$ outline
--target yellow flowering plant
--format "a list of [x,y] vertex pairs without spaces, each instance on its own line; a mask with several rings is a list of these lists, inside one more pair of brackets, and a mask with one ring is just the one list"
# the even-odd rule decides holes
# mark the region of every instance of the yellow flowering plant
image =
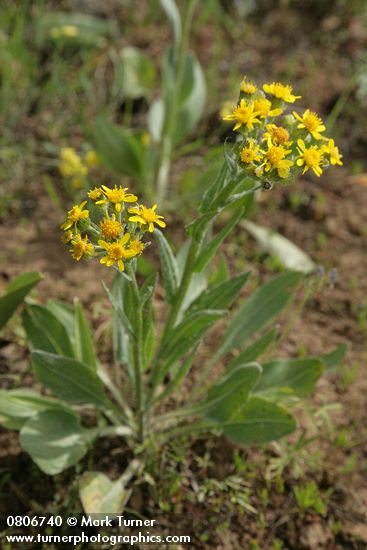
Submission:
[[61,175],[64,179],[66,187],[70,195],[75,196],[89,188],[91,184],[88,177],[95,167],[99,164],[100,160],[96,152],[92,149],[87,150],[83,155],[78,154],[74,148],[70,147],[64,147],[60,149],[58,166]]
[[[215,180],[200,199],[197,216],[187,227],[188,239],[176,254],[168,241],[169,229],[156,204],[145,205],[126,187],[101,185],[90,190],[84,200],[70,209],[62,226],[63,240],[74,261],[97,261],[117,273],[111,288],[103,287],[111,303],[114,368],[102,365],[97,356],[92,334],[79,302],[72,307],[53,301],[45,305],[28,304],[23,315],[24,326],[32,349],[32,365],[38,380],[57,397],[44,397],[33,393],[20,403],[19,393],[5,392],[3,399],[9,404],[0,412],[19,429],[21,444],[45,473],[55,474],[80,461],[96,438],[110,435],[124,438],[135,456],[128,469],[114,486],[117,498],[107,511],[120,513],[127,494],[125,484],[149,466],[166,442],[178,437],[202,431],[221,433],[239,445],[262,444],[287,435],[296,430],[296,422],[289,409],[291,404],[310,394],[322,373],[342,360],[346,351],[344,344],[324,356],[298,359],[271,358],[270,351],[276,342],[278,332],[274,320],[290,302],[305,275],[297,272],[284,272],[260,287],[243,301],[239,296],[250,277],[250,271],[233,276],[215,274],[210,268],[223,240],[228,237],[243,217],[256,191],[272,187],[312,168],[318,177],[329,164],[341,164],[340,155],[334,141],[323,137],[324,126],[318,117],[307,110],[300,118],[285,113],[286,104],[298,100],[291,87],[275,83],[263,86],[263,90],[245,80],[241,83],[239,103],[226,118],[234,122],[240,138],[231,149],[225,147],[225,161]],[[149,244],[149,239],[156,241],[161,269],[142,280],[137,276],[137,260]],[[159,275],[162,279],[165,294],[166,314],[163,323],[156,321],[154,299]],[[87,489],[102,480],[103,474],[90,472],[81,477],[82,498]],[[83,409],[93,406],[95,413],[95,426],[87,428],[81,424]],[[215,337],[209,358],[202,353],[201,344],[210,331]],[[214,222],[224,212],[231,213],[223,228],[216,233]],[[184,399],[180,388],[188,375],[191,379],[189,395]]]

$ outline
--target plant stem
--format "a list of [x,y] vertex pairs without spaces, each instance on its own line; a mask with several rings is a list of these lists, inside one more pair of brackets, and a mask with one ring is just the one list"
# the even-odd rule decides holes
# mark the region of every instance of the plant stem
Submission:
[[157,165],[157,171],[155,181],[155,187],[157,195],[157,202],[161,203],[165,198],[167,190],[168,177],[170,169],[172,152],[173,138],[178,107],[178,98],[181,90],[185,64],[186,54],[193,13],[197,0],[188,0],[185,4],[181,38],[178,50],[176,56],[176,72],[174,86],[169,101],[165,101],[165,109],[166,109],[164,126],[161,139],[160,148]]
[[142,378],[143,368],[142,356],[143,342],[143,322],[140,297],[139,288],[136,279],[135,272],[130,262],[127,262],[127,270],[128,274],[131,279],[131,286],[135,303],[135,340],[133,345],[134,347],[134,367],[135,389],[136,409],[138,437],[139,442],[143,442],[144,436],[143,395]]

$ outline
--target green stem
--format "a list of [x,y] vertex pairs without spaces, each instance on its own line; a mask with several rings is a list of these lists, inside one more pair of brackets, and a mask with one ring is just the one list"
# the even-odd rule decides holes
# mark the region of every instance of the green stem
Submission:
[[176,56],[176,77],[172,93],[169,102],[165,101],[166,112],[157,165],[157,170],[155,180],[155,187],[157,194],[157,202],[160,203],[164,200],[167,190],[168,178],[171,162],[173,136],[178,107],[178,98],[181,90],[185,64],[186,53],[191,25],[194,10],[197,0],[188,0],[185,4],[185,8],[183,18],[182,34],[178,50]]
[[143,339],[143,322],[139,288],[136,279],[135,272],[130,262],[127,262],[126,266],[128,275],[131,279],[131,287],[135,303],[135,340],[133,345],[134,347],[134,366],[135,392],[138,439],[141,443],[144,438],[144,425],[143,402],[143,390],[142,383],[143,363],[142,359]]

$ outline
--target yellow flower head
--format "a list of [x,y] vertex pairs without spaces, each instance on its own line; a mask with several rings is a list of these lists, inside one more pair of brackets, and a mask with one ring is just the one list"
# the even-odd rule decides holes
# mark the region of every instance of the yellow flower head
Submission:
[[154,232],[154,223],[163,228],[166,227],[166,223],[163,220],[163,216],[158,215],[155,211],[158,205],[154,204],[152,208],[148,208],[142,205],[135,207],[129,209],[129,213],[134,215],[129,217],[129,221],[138,223],[142,225],[148,225],[149,232]]
[[321,165],[323,160],[323,150],[314,145],[307,148],[304,141],[300,138],[297,142],[297,149],[300,156],[297,160],[297,166],[304,166],[303,174],[311,168],[318,178],[322,173]]
[[323,152],[325,152],[329,154],[330,164],[333,165],[338,165],[342,166],[343,164],[342,159],[341,161],[342,156],[339,151],[338,147],[335,144],[333,139],[329,139],[328,144],[323,146],[322,148]]
[[288,177],[289,173],[290,167],[294,165],[293,161],[284,158],[291,153],[291,150],[287,150],[281,145],[271,145],[265,153],[266,162],[265,163],[265,172],[269,172],[273,168],[277,170],[279,177],[284,178]]
[[250,164],[256,161],[260,161],[261,160],[263,155],[261,154],[264,153],[260,150],[260,146],[256,144],[256,140],[250,139],[249,138],[247,146],[243,148],[240,152],[240,157],[243,163],[248,164]]
[[292,94],[292,90],[293,90],[292,86],[288,85],[284,85],[278,82],[274,82],[270,84],[264,84],[263,87],[264,92],[277,98],[289,103],[294,103],[298,99],[302,96],[296,96]]
[[112,240],[117,238],[121,233],[123,228],[120,222],[116,220],[113,214],[111,219],[105,218],[101,220],[99,225],[101,230],[102,236],[108,240]]
[[268,99],[264,98],[254,99],[254,111],[258,112],[258,116],[261,118],[266,118],[267,116],[271,116],[273,117],[278,116],[283,113],[283,109],[279,108],[271,110],[272,105],[270,101]]
[[64,25],[61,27],[61,31],[63,35],[63,36],[70,37],[75,37],[79,35],[80,33],[79,28],[74,25]]
[[244,78],[241,83],[240,86],[240,91],[247,95],[252,95],[256,93],[257,89],[256,85],[251,81],[249,81],[245,78]]
[[120,212],[122,209],[122,203],[128,203],[137,201],[137,196],[127,192],[128,188],[124,188],[120,186],[118,188],[115,184],[115,188],[110,188],[104,185],[102,185],[103,192],[105,196],[105,198],[96,202],[97,205],[102,205],[107,204],[110,202],[114,204],[117,212]]
[[74,205],[70,211],[68,211],[67,218],[66,222],[61,226],[62,229],[67,230],[71,228],[75,224],[79,221],[87,219],[89,216],[89,211],[85,209],[84,211],[84,207],[88,201],[84,201],[78,205]]
[[289,132],[284,128],[280,126],[273,124],[269,124],[265,126],[267,131],[263,135],[263,141],[267,141],[268,147],[271,144],[276,145],[280,145],[289,146],[293,143],[289,139]]
[[85,155],[84,160],[85,164],[90,168],[92,168],[98,165],[100,161],[99,162],[99,157],[95,150],[89,150]]
[[98,200],[103,194],[103,192],[101,188],[99,187],[95,187],[95,188],[89,191],[88,194],[88,198],[90,198],[92,200]]
[[133,239],[129,241],[129,246],[128,250],[135,256],[140,255],[144,249],[144,244],[138,239]]
[[118,267],[120,271],[124,271],[125,267],[123,261],[124,260],[132,258],[136,255],[134,251],[126,248],[126,244],[127,244],[130,238],[130,234],[126,233],[120,240],[110,243],[108,243],[102,240],[97,241],[99,246],[106,250],[106,255],[101,258],[100,263],[105,265],[109,267],[117,263]]
[[308,109],[303,113],[302,118],[297,112],[293,112],[294,117],[300,121],[300,124],[298,124],[298,128],[302,129],[306,129],[316,140],[322,140],[321,132],[325,131],[325,126],[321,118],[315,113]]
[[69,243],[73,238],[73,233],[70,229],[65,231],[64,232],[61,238],[62,242],[65,244]]
[[60,155],[60,162],[59,167],[61,174],[65,177],[70,177],[77,176],[82,177],[87,175],[88,171],[87,167],[83,163],[81,159],[74,149],[69,147],[61,148]]
[[234,131],[238,129],[243,125],[249,130],[252,130],[254,124],[260,123],[262,122],[258,119],[259,113],[254,110],[254,102],[247,103],[245,99],[241,99],[239,105],[233,110],[232,114],[225,116],[223,120],[235,120],[236,123],[233,129]]
[[88,238],[86,235],[83,239],[79,233],[71,241],[72,247],[70,250],[74,259],[78,261],[83,257],[92,255],[94,251],[94,247],[92,243],[90,243]]

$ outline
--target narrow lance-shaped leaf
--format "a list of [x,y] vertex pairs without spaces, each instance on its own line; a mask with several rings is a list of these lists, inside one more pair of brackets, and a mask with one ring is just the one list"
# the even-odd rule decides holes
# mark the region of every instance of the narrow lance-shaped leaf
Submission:
[[76,358],[81,362],[90,367],[93,371],[97,371],[97,358],[96,356],[90,327],[85,317],[80,301],[76,301],[74,306],[75,310],[75,322],[76,334],[75,338],[76,354]]
[[40,274],[35,272],[30,272],[28,273],[24,273],[12,280],[8,285],[5,293],[0,299],[0,329],[4,326],[21,303],[22,303],[26,296],[30,291],[42,278]]
[[203,270],[208,263],[212,260],[216,253],[220,245],[225,238],[230,234],[233,229],[237,224],[242,217],[244,212],[241,208],[231,219],[226,225],[210,243],[204,246],[194,267],[194,271],[199,272]]
[[203,309],[228,309],[236,299],[250,276],[250,272],[246,272],[220,284],[210,287],[200,294],[198,298],[191,303],[187,313],[189,313]]
[[238,365],[253,361],[255,360],[263,354],[273,342],[276,337],[277,333],[277,329],[274,328],[266,333],[242,351],[235,357],[231,361],[227,367],[228,370],[230,370],[238,366]]
[[97,374],[87,366],[73,359],[41,351],[34,351],[32,354],[32,365],[38,380],[52,391],[60,398],[71,403],[90,403],[99,406],[104,406],[108,405],[108,401],[103,392],[103,388]]
[[260,393],[269,392],[273,392],[277,390],[284,391],[302,397],[309,395],[314,389],[316,383],[324,370],[324,366],[321,360],[314,358],[309,358],[305,359],[279,359],[271,361],[262,365],[263,369],[263,373],[255,391]]
[[175,46],[177,49],[181,39],[181,17],[176,2],[173,0],[160,0],[161,5],[165,12],[170,22],[172,28],[174,39]]
[[41,350],[69,357],[75,356],[68,334],[64,326],[52,312],[47,307],[38,305],[30,305],[25,308],[22,315],[23,323],[28,339],[32,348]]
[[255,291],[242,305],[229,324],[225,333],[222,345],[217,353],[217,357],[221,357],[236,347],[243,347],[249,338],[258,331],[267,326],[274,317],[276,317],[289,302],[292,296],[291,292],[301,280],[302,275],[298,273],[294,272],[279,275]]
[[340,365],[344,359],[346,355],[348,350],[348,346],[346,343],[342,343],[330,352],[321,356],[320,358],[323,362],[325,366],[326,370],[332,370]]
[[178,287],[178,269],[176,259],[168,242],[160,230],[156,229],[154,232],[157,242],[161,266],[161,271],[165,290],[168,303],[172,303]]
[[257,383],[260,377],[262,371],[261,366],[256,363],[250,363],[246,365],[240,365],[231,371],[223,376],[209,389],[206,401],[204,405],[205,417],[211,420],[214,420],[220,423],[228,420],[236,416],[237,412],[242,409],[246,402],[252,389]]

